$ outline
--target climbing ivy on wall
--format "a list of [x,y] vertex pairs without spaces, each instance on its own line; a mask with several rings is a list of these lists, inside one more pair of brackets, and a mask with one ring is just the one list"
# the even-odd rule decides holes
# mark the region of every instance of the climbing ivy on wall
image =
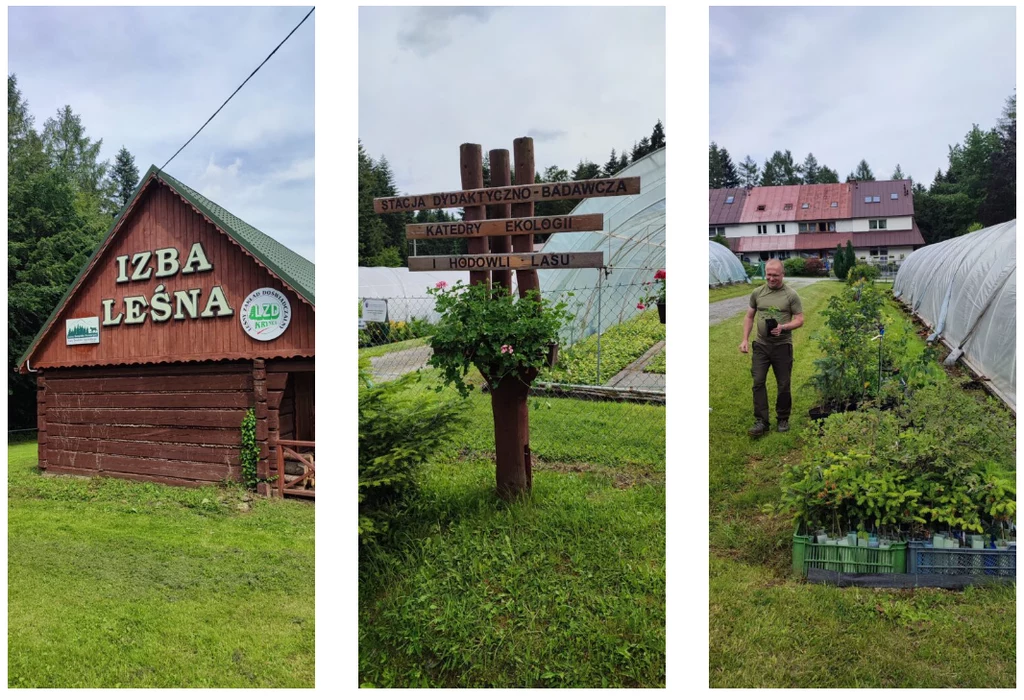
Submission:
[[256,421],[254,409],[250,407],[243,418],[241,425],[241,468],[243,482],[248,489],[255,490],[257,483],[257,465],[259,457],[259,448],[256,441]]

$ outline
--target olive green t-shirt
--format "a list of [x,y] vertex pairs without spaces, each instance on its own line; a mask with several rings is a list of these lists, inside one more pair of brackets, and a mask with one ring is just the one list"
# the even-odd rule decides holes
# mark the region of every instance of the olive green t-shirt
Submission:
[[766,310],[776,306],[779,310],[778,320],[780,325],[790,322],[796,314],[802,313],[802,303],[796,292],[790,287],[784,283],[782,287],[776,290],[771,289],[766,283],[750,294],[749,307],[756,310],[757,332],[756,341],[766,344],[792,344],[792,331],[783,331],[777,336],[769,335],[765,329]]

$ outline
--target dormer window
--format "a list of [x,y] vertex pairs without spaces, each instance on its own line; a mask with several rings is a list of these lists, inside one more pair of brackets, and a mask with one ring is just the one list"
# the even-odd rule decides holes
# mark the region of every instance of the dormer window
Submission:
[[872,201],[872,197],[870,196],[865,196],[864,198],[864,202],[867,203],[871,203]]
[[802,209],[808,209],[809,207],[809,203],[803,203],[802,205]]
[[872,203],[880,203],[880,196],[874,196],[872,201],[874,202]]
[[725,203],[728,204],[732,204],[734,201],[734,196],[728,196]]
[[792,210],[793,206],[792,203],[786,203],[788,204],[784,204],[784,210]]
[[899,193],[891,193],[891,200],[898,200],[899,195],[897,194]]
[[757,206],[757,211],[765,211],[766,207],[766,205],[762,204]]
[[831,209],[832,208],[837,208],[838,206],[838,202],[834,201],[830,204]]

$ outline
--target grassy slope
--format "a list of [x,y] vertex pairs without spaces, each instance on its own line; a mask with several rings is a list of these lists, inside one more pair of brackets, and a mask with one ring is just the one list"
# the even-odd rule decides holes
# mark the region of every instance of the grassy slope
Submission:
[[[531,443],[536,461],[531,500],[507,506],[494,499],[494,465],[478,454],[441,456],[423,471],[421,500],[407,517],[389,553],[363,554],[360,594],[360,682],[380,686],[659,686],[665,679],[665,607],[664,408],[576,401],[577,410],[558,407],[558,425],[546,426],[545,407],[531,409]],[[644,419],[660,427],[660,438],[617,443],[602,436],[607,428],[635,418],[637,408],[646,411]],[[472,402],[473,422],[490,420],[489,400],[482,396]],[[475,437],[477,447],[486,449],[488,437]]]
[[[782,462],[799,457],[800,431],[807,423],[807,410],[813,403],[813,392],[802,388],[811,374],[816,348],[809,336],[820,328],[826,297],[840,288],[835,285],[815,285],[801,290],[807,323],[795,336],[793,431],[751,441],[744,432],[752,421],[749,358],[736,350],[742,330],[740,316],[710,328],[710,453],[710,680],[713,687],[972,686],[1013,686],[1015,682],[1015,589],[974,589],[962,593],[924,590],[905,592],[841,589],[803,584],[789,577],[792,526],[788,517],[765,514],[761,507],[778,501]],[[774,379],[769,376],[769,396],[774,397]]]
[[116,480],[39,476],[35,443],[9,447],[9,604],[8,608],[9,682],[14,687],[312,687],[314,682],[314,508],[304,503],[257,500],[249,504],[240,489],[185,489]]

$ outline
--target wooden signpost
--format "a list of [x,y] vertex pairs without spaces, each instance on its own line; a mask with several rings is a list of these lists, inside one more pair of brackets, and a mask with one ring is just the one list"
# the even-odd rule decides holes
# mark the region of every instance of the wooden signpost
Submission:
[[529,233],[546,234],[561,232],[601,231],[605,222],[603,214],[587,214],[574,216],[569,215],[522,218],[492,219],[474,222],[465,221],[422,224],[406,224],[407,239],[464,238],[479,236],[492,236],[521,235]]
[[514,253],[450,256],[429,256],[409,257],[408,263],[410,271],[487,270],[551,269],[572,268],[592,268],[604,266],[603,252],[571,253],[538,253],[518,254]]
[[[534,202],[543,201],[640,194],[640,177],[608,178],[556,183],[534,183],[535,168],[532,138],[525,137],[514,140],[515,182],[531,184],[512,185],[508,150],[498,149],[489,151],[492,187],[483,188],[482,149],[477,143],[460,145],[460,162],[463,190],[427,194],[374,199],[374,211],[381,214],[445,208],[464,208],[463,222],[406,225],[408,239],[466,238],[469,255],[409,257],[409,271],[448,270],[470,270],[470,284],[491,284],[492,274],[496,293],[510,293],[512,271],[516,271],[519,293],[522,298],[531,290],[539,290],[538,269],[605,267],[602,252],[533,252],[534,234],[574,231],[602,231],[605,222],[602,214],[534,217]],[[530,491],[532,481],[527,398],[537,370],[531,368],[520,376],[495,383],[486,376],[486,368],[479,368],[490,384],[495,433],[497,493],[506,500]]]

